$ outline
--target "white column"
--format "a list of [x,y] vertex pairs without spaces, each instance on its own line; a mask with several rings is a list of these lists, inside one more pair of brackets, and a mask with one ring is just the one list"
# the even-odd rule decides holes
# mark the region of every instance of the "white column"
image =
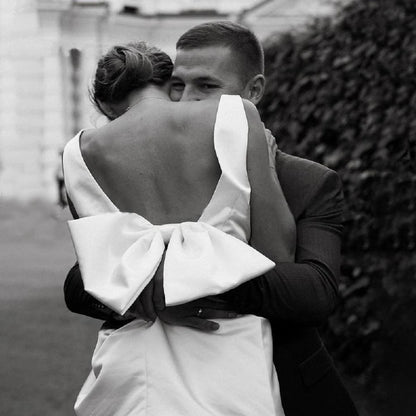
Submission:
[[18,0],[14,2],[1,2],[0,14],[2,18],[1,49],[1,75],[2,93],[0,97],[0,124],[1,128],[0,143],[2,168],[0,172],[0,197],[25,199],[39,194],[42,189],[39,179],[41,175],[41,168],[39,162],[39,143],[42,137],[43,125],[41,120],[43,108],[42,85],[43,79],[41,50],[37,36],[38,25],[35,2],[30,0]]
[[42,137],[39,144],[39,161],[41,172],[39,180],[42,187],[42,196],[47,199],[56,202],[58,195],[58,191],[56,178],[61,168],[60,154],[67,140],[65,105],[66,100],[63,73],[61,43],[61,10],[58,9],[40,10],[40,30],[43,46],[42,66],[43,80],[42,88],[43,100],[43,106],[42,123],[44,127]]

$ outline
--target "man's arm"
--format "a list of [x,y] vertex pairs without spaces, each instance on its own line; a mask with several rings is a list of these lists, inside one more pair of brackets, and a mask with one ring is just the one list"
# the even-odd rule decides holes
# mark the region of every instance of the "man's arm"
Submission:
[[306,208],[297,219],[297,238],[295,263],[278,263],[274,269],[263,276],[252,280],[229,292],[225,296],[235,310],[240,313],[250,313],[265,317],[281,325],[297,324],[302,325],[312,325],[322,323],[334,309],[337,301],[340,260],[340,251],[343,215],[343,201],[341,185],[338,176],[335,172],[327,170],[319,182],[317,188],[312,194],[312,198],[305,204]]
[[76,263],[70,270],[66,278],[64,285],[64,294],[66,305],[70,311],[91,317],[96,319],[105,320],[110,320],[114,318],[114,312],[110,309],[98,301],[84,290],[84,286],[81,275],[78,263]]
[[[192,327],[198,329],[205,331],[212,331],[218,329],[219,325],[211,320],[216,319],[235,318],[236,314],[228,309],[223,300],[213,297],[198,300],[185,304],[162,309],[158,311],[159,317],[166,323]],[[67,306],[70,311],[91,317],[97,319],[108,321],[128,321],[140,314],[133,315],[129,312],[123,316],[118,315],[113,311],[101,303],[85,291],[78,263],[76,263],[69,272],[65,281],[64,288],[65,301]]]

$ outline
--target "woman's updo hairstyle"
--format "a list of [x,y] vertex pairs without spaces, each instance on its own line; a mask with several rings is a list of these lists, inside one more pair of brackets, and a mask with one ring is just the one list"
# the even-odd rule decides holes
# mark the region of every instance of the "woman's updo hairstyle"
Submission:
[[100,102],[110,104],[119,102],[125,99],[132,90],[146,86],[146,84],[151,83],[162,86],[170,79],[173,68],[173,64],[169,56],[157,48],[147,45],[146,42],[135,42],[120,46],[113,46],[99,61],[90,93],[91,98],[94,104],[101,110]]

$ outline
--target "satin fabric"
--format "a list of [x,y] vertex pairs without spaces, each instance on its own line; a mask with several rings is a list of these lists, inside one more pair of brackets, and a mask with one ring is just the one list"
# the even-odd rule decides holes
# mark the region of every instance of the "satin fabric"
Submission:
[[[80,134],[67,144],[64,154],[64,168],[67,191],[77,211],[83,218],[69,223],[86,289],[113,309],[121,312],[127,309],[154,274],[166,242],[168,246],[164,269],[165,291],[169,304],[182,303],[202,296],[223,292],[273,267],[274,263],[246,244],[250,233],[250,188],[246,167],[248,127],[241,98],[236,96],[223,96],[219,103],[214,132],[214,145],[222,173],[212,198],[197,223],[168,224],[155,227],[138,214],[121,213],[99,186],[83,161],[79,143]],[[271,334],[269,321],[252,315],[221,322],[221,329],[215,333],[205,333],[182,327],[168,326],[158,320],[151,325],[137,319],[119,330],[101,330],[92,362],[92,370],[80,393],[75,406],[78,415],[123,416],[129,415],[169,416],[200,415],[283,415],[276,372],[273,367]]]
[[272,347],[268,320],[250,315],[230,320],[219,320],[220,329],[213,333],[205,333],[188,328],[165,325],[159,321],[149,324],[141,320],[136,320],[117,330],[101,330],[92,361],[92,370],[77,399],[75,409],[77,415],[88,416],[132,415],[163,416],[252,416],[284,415],[280,402],[278,381],[272,366]]

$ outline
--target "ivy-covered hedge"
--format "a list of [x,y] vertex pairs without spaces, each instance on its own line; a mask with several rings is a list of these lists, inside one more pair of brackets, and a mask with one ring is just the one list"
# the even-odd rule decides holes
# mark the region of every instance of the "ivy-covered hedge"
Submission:
[[363,381],[374,381],[388,366],[389,352],[404,344],[416,346],[416,59],[416,0],[355,0],[341,9],[336,17],[316,19],[302,32],[271,36],[265,43],[267,91],[259,107],[266,125],[274,132],[281,150],[317,161],[339,172],[343,182],[346,204],[346,216],[340,305],[324,330],[326,342],[344,372],[360,376]]

